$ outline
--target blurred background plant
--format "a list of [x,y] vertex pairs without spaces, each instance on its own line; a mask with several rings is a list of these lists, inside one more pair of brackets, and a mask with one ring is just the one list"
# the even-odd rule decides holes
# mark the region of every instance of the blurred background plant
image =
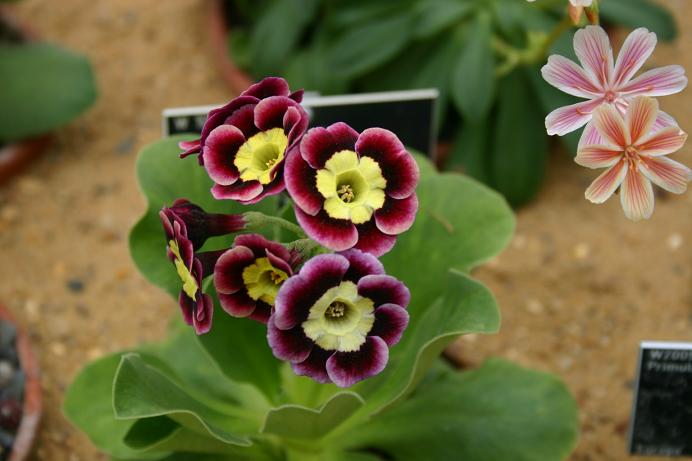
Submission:
[[[567,0],[538,0],[534,3],[515,0],[323,0],[225,0],[224,7],[228,28],[228,50],[235,63],[256,79],[271,75],[283,75],[293,86],[328,94],[422,88],[437,88],[440,93],[437,124],[439,139],[449,148],[440,150],[437,164],[448,169],[461,170],[498,190],[515,206],[524,204],[535,196],[543,179],[549,143],[544,126],[545,115],[557,107],[575,103],[577,99],[553,89],[541,78],[540,68],[550,53],[575,58],[572,48],[573,27],[567,14]],[[604,0],[600,2],[600,19],[606,26],[645,27],[656,33],[661,40],[673,40],[678,32],[674,20],[668,11],[651,0]],[[575,154],[578,135],[562,137],[570,153]]]
[[[0,1],[0,109],[0,181],[4,178],[4,166],[15,168],[14,164],[25,159],[3,158],[18,155],[34,156],[34,149],[22,149],[22,154],[16,154],[17,150],[2,149],[3,146],[10,146],[48,133],[68,123],[91,106],[97,98],[96,84],[90,63],[86,57],[37,38],[37,34],[12,15],[5,3],[16,3],[16,1]],[[33,143],[37,149],[46,143]]]

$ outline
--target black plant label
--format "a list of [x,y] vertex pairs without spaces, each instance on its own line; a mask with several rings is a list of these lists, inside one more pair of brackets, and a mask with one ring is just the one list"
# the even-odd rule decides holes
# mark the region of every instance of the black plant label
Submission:
[[643,342],[640,349],[638,378],[631,423],[630,453],[638,455],[675,456],[692,456],[692,343]]

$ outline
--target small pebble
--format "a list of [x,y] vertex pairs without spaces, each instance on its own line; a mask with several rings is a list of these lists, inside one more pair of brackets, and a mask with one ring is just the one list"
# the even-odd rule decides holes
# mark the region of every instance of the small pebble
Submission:
[[69,290],[75,293],[79,293],[83,291],[85,286],[83,281],[78,279],[72,279],[68,280],[66,285]]
[[544,312],[544,308],[543,304],[539,301],[535,299],[530,299],[527,303],[526,307],[529,312],[536,315],[540,314]]
[[117,155],[123,155],[131,153],[134,147],[134,136],[130,135],[120,140],[115,149]]
[[678,233],[674,233],[669,236],[667,240],[667,244],[668,248],[672,251],[675,251],[681,247],[683,243],[683,237]]
[[573,254],[576,260],[586,260],[589,256],[591,251],[590,246],[586,243],[583,242],[578,244],[574,247]]
[[38,321],[40,316],[39,309],[39,303],[35,300],[30,299],[25,302],[25,306],[24,306],[27,316],[27,317],[30,322],[34,322]]
[[66,346],[62,343],[61,343],[56,342],[51,344],[50,348],[52,353],[57,356],[60,357],[64,356],[66,352]]

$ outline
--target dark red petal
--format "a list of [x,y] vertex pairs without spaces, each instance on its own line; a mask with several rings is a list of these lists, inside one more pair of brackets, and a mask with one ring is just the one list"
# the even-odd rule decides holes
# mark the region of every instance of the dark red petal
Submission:
[[305,334],[301,326],[296,326],[295,328],[284,330],[277,328],[271,316],[267,324],[267,336],[268,342],[275,356],[282,360],[287,360],[293,362],[301,362],[307,359],[313,347],[313,343]]
[[183,151],[180,155],[180,158],[184,158],[190,155],[197,154],[201,152],[201,143],[199,139],[192,141],[182,141],[178,144],[179,148],[183,149]]
[[392,249],[396,242],[396,237],[385,234],[376,227],[374,220],[372,220],[367,223],[357,226],[358,238],[357,244],[355,246],[356,248],[379,257]]
[[211,192],[212,196],[217,200],[226,199],[230,199],[238,201],[245,204],[253,203],[253,201],[259,197],[261,200],[263,189],[262,184],[258,181],[252,180],[254,181],[241,182],[237,182],[232,185],[224,186],[216,184],[212,187]]
[[265,256],[265,249],[269,246],[271,242],[261,234],[251,233],[253,234],[241,234],[236,236],[233,243],[234,246],[242,246],[251,250],[255,258],[260,258]]
[[261,301],[257,301],[255,309],[247,318],[251,319],[264,324],[267,324],[269,319],[272,312],[272,307],[265,303]]
[[174,215],[172,218],[167,212],[167,209],[165,207],[159,212],[159,216],[166,235],[166,243],[167,243],[174,238],[174,232],[173,225],[170,223],[175,219]]
[[363,277],[367,275],[380,274],[385,274],[385,269],[381,262],[371,254],[357,249],[352,249],[339,253],[349,261],[349,268],[347,272],[344,276],[344,280],[349,280],[356,283]]
[[256,301],[249,297],[246,290],[242,290],[232,294],[218,294],[220,304],[225,312],[234,317],[244,318],[250,316],[254,311],[256,307]]
[[410,194],[407,198],[401,199],[388,198],[385,202],[383,207],[375,212],[375,220],[377,228],[385,234],[396,235],[408,230],[412,225],[415,219],[418,208],[418,200],[416,194]]
[[410,301],[410,291],[400,280],[388,275],[367,275],[359,280],[358,284],[358,293],[362,296],[372,300],[376,308],[382,305],[392,303],[403,307],[407,307]]
[[385,161],[381,162],[380,166],[387,183],[385,191],[388,196],[399,199],[405,198],[414,193],[419,179],[419,168],[414,158],[407,152],[405,152],[390,163]]
[[363,131],[358,138],[355,145],[355,149],[358,154],[362,156],[369,156],[379,162],[382,161],[389,163],[399,157],[405,151],[405,147],[396,135],[390,131],[382,128],[370,128]]
[[292,366],[294,372],[300,376],[307,376],[319,383],[330,383],[331,381],[326,370],[326,363],[329,357],[333,355],[333,351],[327,351],[315,345],[307,359],[299,363],[293,363]]
[[242,277],[242,272],[246,267],[254,262],[256,258],[253,253],[249,248],[242,246],[236,246],[222,254],[216,263],[214,270],[214,286],[219,294],[232,294],[240,290],[244,290],[245,286]]
[[239,108],[231,113],[223,122],[224,125],[232,125],[241,130],[245,137],[247,139],[259,132],[258,128],[254,125],[254,110],[257,104],[253,103],[254,104],[248,104]]
[[382,338],[375,336],[369,336],[359,350],[354,352],[336,352],[326,361],[326,367],[329,378],[339,387],[349,387],[360,381],[378,374],[385,368],[388,360],[388,348],[385,342]]
[[289,98],[299,103],[301,103],[303,99],[304,93],[304,89],[300,89],[295,91],[289,95]]
[[253,96],[259,99],[263,99],[272,96],[289,96],[289,87],[288,83],[285,79],[278,77],[267,77],[262,80],[252,85],[243,91],[242,95],[248,95]]
[[201,142],[204,146],[207,137],[211,131],[220,125],[224,124],[227,119],[232,116],[233,113],[248,105],[254,106],[259,102],[258,98],[251,96],[240,96],[235,98],[225,105],[209,112],[208,117],[203,127],[201,134]]
[[372,329],[368,334],[370,336],[377,336],[383,339],[390,347],[398,343],[409,321],[409,315],[407,311],[399,305],[393,304],[384,304],[375,310],[375,322]]
[[342,256],[333,254],[317,255],[306,262],[299,274],[288,279],[280,288],[275,301],[273,320],[279,328],[286,329],[292,328],[306,320],[310,309],[319,298],[329,289],[339,284],[348,268],[348,261]]
[[335,153],[344,150],[354,150],[358,134],[354,129],[342,122],[337,122],[326,128],[320,127],[316,127],[311,129],[306,133],[301,142],[300,147],[301,156],[313,169],[321,169],[329,158]]
[[195,301],[190,298],[182,289],[179,294],[179,306],[184,319],[185,323],[189,325],[193,325],[193,314],[195,306]]
[[215,183],[223,185],[230,185],[236,182],[239,177],[239,173],[233,161],[238,150],[245,141],[244,135],[237,127],[229,125],[222,125],[212,130],[208,137],[204,149],[204,166],[209,176]]
[[290,147],[297,143],[306,131],[309,123],[309,118],[307,113],[301,106],[288,107],[283,119],[283,124],[284,132],[288,134],[288,141]]
[[280,270],[284,272],[288,275],[292,275],[292,268],[289,263],[287,258],[282,258],[278,256],[268,249],[266,251],[266,256],[273,267]]
[[358,243],[359,236],[355,225],[348,220],[331,219],[322,209],[316,216],[311,216],[303,211],[298,207],[294,207],[295,214],[298,222],[308,235],[322,245],[336,251],[341,251],[349,249]]
[[292,149],[288,154],[285,161],[284,174],[284,178],[287,190],[297,207],[301,208],[304,212],[313,216],[317,214],[322,208],[324,199],[318,191],[316,187],[316,173],[300,155],[297,149]]
[[213,313],[213,302],[211,298],[208,294],[203,294],[198,297],[197,303],[193,319],[193,325],[197,335],[201,335],[206,333],[211,329]]
[[254,119],[254,123],[260,130],[265,131],[274,128],[284,128],[284,117],[289,107],[297,106],[296,102],[284,96],[273,96],[262,100],[258,103],[255,109]]

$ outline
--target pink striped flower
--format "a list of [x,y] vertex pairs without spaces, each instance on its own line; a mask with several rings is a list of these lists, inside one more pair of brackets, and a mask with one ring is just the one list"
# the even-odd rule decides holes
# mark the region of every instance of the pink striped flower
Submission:
[[[624,115],[630,101],[636,96],[662,96],[677,93],[686,87],[688,81],[682,66],[674,65],[653,69],[633,78],[652,53],[656,44],[656,35],[644,28],[637,29],[628,36],[615,62],[608,37],[602,28],[595,26],[588,26],[577,31],[574,36],[574,48],[582,67],[560,55],[549,56],[548,62],[542,69],[542,75],[547,82],[564,92],[588,100],[576,104],[559,108],[550,113],[546,118],[546,127],[549,135],[565,135],[586,125],[579,145],[600,144],[598,132],[590,122],[594,111],[603,104],[611,105]],[[669,126],[677,126],[675,119],[663,112],[659,112],[653,128],[660,129]]]
[[575,159],[578,164],[591,168],[609,167],[586,189],[585,197],[593,203],[604,203],[619,187],[621,203],[626,216],[633,220],[647,219],[652,215],[654,207],[654,198],[651,181],[669,192],[679,194],[685,191],[692,172],[686,166],[664,157],[682,148],[688,136],[677,127],[654,128],[658,111],[658,102],[652,98],[640,96],[630,102],[623,117],[613,105],[606,104],[599,107],[594,111],[593,126],[603,140],[601,144],[581,146]]

